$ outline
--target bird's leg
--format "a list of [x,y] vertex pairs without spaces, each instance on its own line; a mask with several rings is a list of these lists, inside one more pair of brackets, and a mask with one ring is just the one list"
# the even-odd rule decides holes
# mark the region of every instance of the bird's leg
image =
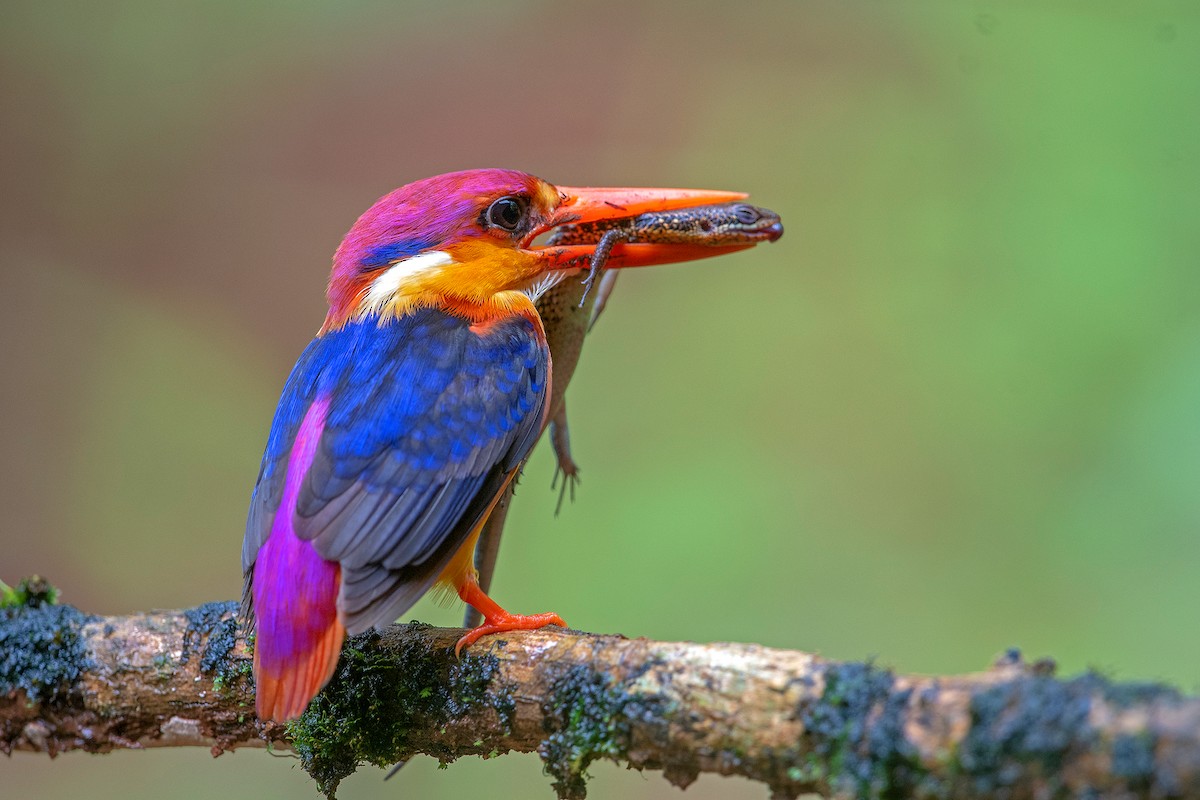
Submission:
[[[497,560],[498,553],[506,517],[518,479],[514,479],[506,488],[502,496],[488,517],[481,531],[474,557],[474,564],[477,575],[476,579],[483,593],[489,591]],[[478,610],[469,604],[465,612],[463,626],[469,628],[474,628],[482,622],[482,616]]]
[[584,307],[589,291],[599,277],[615,244],[628,239],[630,235],[628,231],[618,228],[611,228],[604,233],[594,248],[590,262],[588,274],[583,281],[585,287],[579,305],[580,309]]
[[534,630],[549,625],[567,626],[558,614],[548,613],[529,615],[514,615],[502,608],[481,589],[472,570],[457,588],[460,598],[483,614],[484,620],[483,624],[469,631],[459,639],[455,647],[455,654],[459,657],[463,648],[471,645],[481,637],[489,634],[500,633],[516,630]]
[[556,457],[556,466],[551,486],[552,490],[556,487],[559,475],[563,475],[563,481],[555,511],[556,516],[560,513],[564,498],[569,489],[572,503],[575,499],[575,488],[580,479],[578,466],[571,455],[565,396],[550,424],[550,438]]

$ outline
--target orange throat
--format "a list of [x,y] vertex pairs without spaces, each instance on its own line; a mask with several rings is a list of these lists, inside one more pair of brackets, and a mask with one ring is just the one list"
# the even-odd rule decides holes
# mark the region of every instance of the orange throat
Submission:
[[320,333],[338,328],[354,319],[377,318],[381,324],[423,308],[438,308],[481,325],[519,314],[541,326],[530,295],[533,290],[554,284],[556,276],[547,274],[544,261],[534,253],[475,240],[468,240],[434,251],[427,251],[395,263],[382,270],[362,277],[351,294],[354,299],[343,308],[331,307]]

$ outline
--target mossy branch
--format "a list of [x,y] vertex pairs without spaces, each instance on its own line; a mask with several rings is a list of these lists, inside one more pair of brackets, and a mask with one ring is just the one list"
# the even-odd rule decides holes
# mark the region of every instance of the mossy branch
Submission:
[[26,590],[18,603],[0,611],[0,749],[47,752],[193,745],[223,750],[272,742],[293,748],[327,795],[361,763],[388,765],[422,752],[448,762],[465,755],[491,757],[511,751],[538,751],[560,797],[583,797],[586,768],[597,758],[663,771],[670,782],[686,787],[701,772],[741,775],[767,784],[778,798],[812,791],[825,795],[888,798],[1200,797],[1200,700],[1159,685],[1117,684],[1095,675],[1059,680],[1048,663],[1028,665],[1012,652],[985,673],[946,677],[901,676],[869,663],[847,663],[752,645],[669,643],[552,629],[487,638],[456,661],[451,648],[460,631],[405,624],[348,641],[335,678],[300,720],[285,727],[254,720],[249,656],[237,626],[234,603],[215,603],[184,611],[95,618]]

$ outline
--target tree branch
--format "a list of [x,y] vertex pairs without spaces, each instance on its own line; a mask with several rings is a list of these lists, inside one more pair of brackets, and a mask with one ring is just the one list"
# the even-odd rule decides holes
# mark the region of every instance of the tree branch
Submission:
[[670,782],[685,787],[701,772],[741,775],[767,784],[778,798],[810,792],[839,796],[1017,798],[1072,796],[1127,798],[1200,797],[1200,700],[1159,685],[1116,684],[1094,674],[1057,680],[1051,663],[1026,664],[1012,652],[985,673],[945,677],[901,676],[869,663],[839,662],[754,645],[670,643],[552,629],[489,637],[455,660],[451,647],[461,631],[411,624],[356,637],[347,643],[335,678],[300,720],[285,727],[255,720],[250,662],[231,602],[120,617],[97,617],[26,594],[22,605],[0,610],[0,749],[49,752],[194,745],[223,750],[274,743],[294,748],[321,789],[328,794],[362,762],[388,765],[422,752],[448,762],[466,754],[490,757],[514,750],[539,753],[560,797],[583,797],[585,770],[597,758],[663,771]]

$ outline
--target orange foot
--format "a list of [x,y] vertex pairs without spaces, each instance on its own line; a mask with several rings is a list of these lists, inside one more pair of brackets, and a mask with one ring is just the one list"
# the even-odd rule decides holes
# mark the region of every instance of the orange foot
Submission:
[[527,615],[510,614],[484,593],[473,576],[457,589],[461,599],[478,610],[484,617],[484,622],[479,626],[469,631],[457,641],[455,648],[456,657],[460,655],[462,649],[469,646],[483,636],[491,634],[517,630],[535,630],[550,624],[566,627],[566,623],[556,614],[550,613]]

